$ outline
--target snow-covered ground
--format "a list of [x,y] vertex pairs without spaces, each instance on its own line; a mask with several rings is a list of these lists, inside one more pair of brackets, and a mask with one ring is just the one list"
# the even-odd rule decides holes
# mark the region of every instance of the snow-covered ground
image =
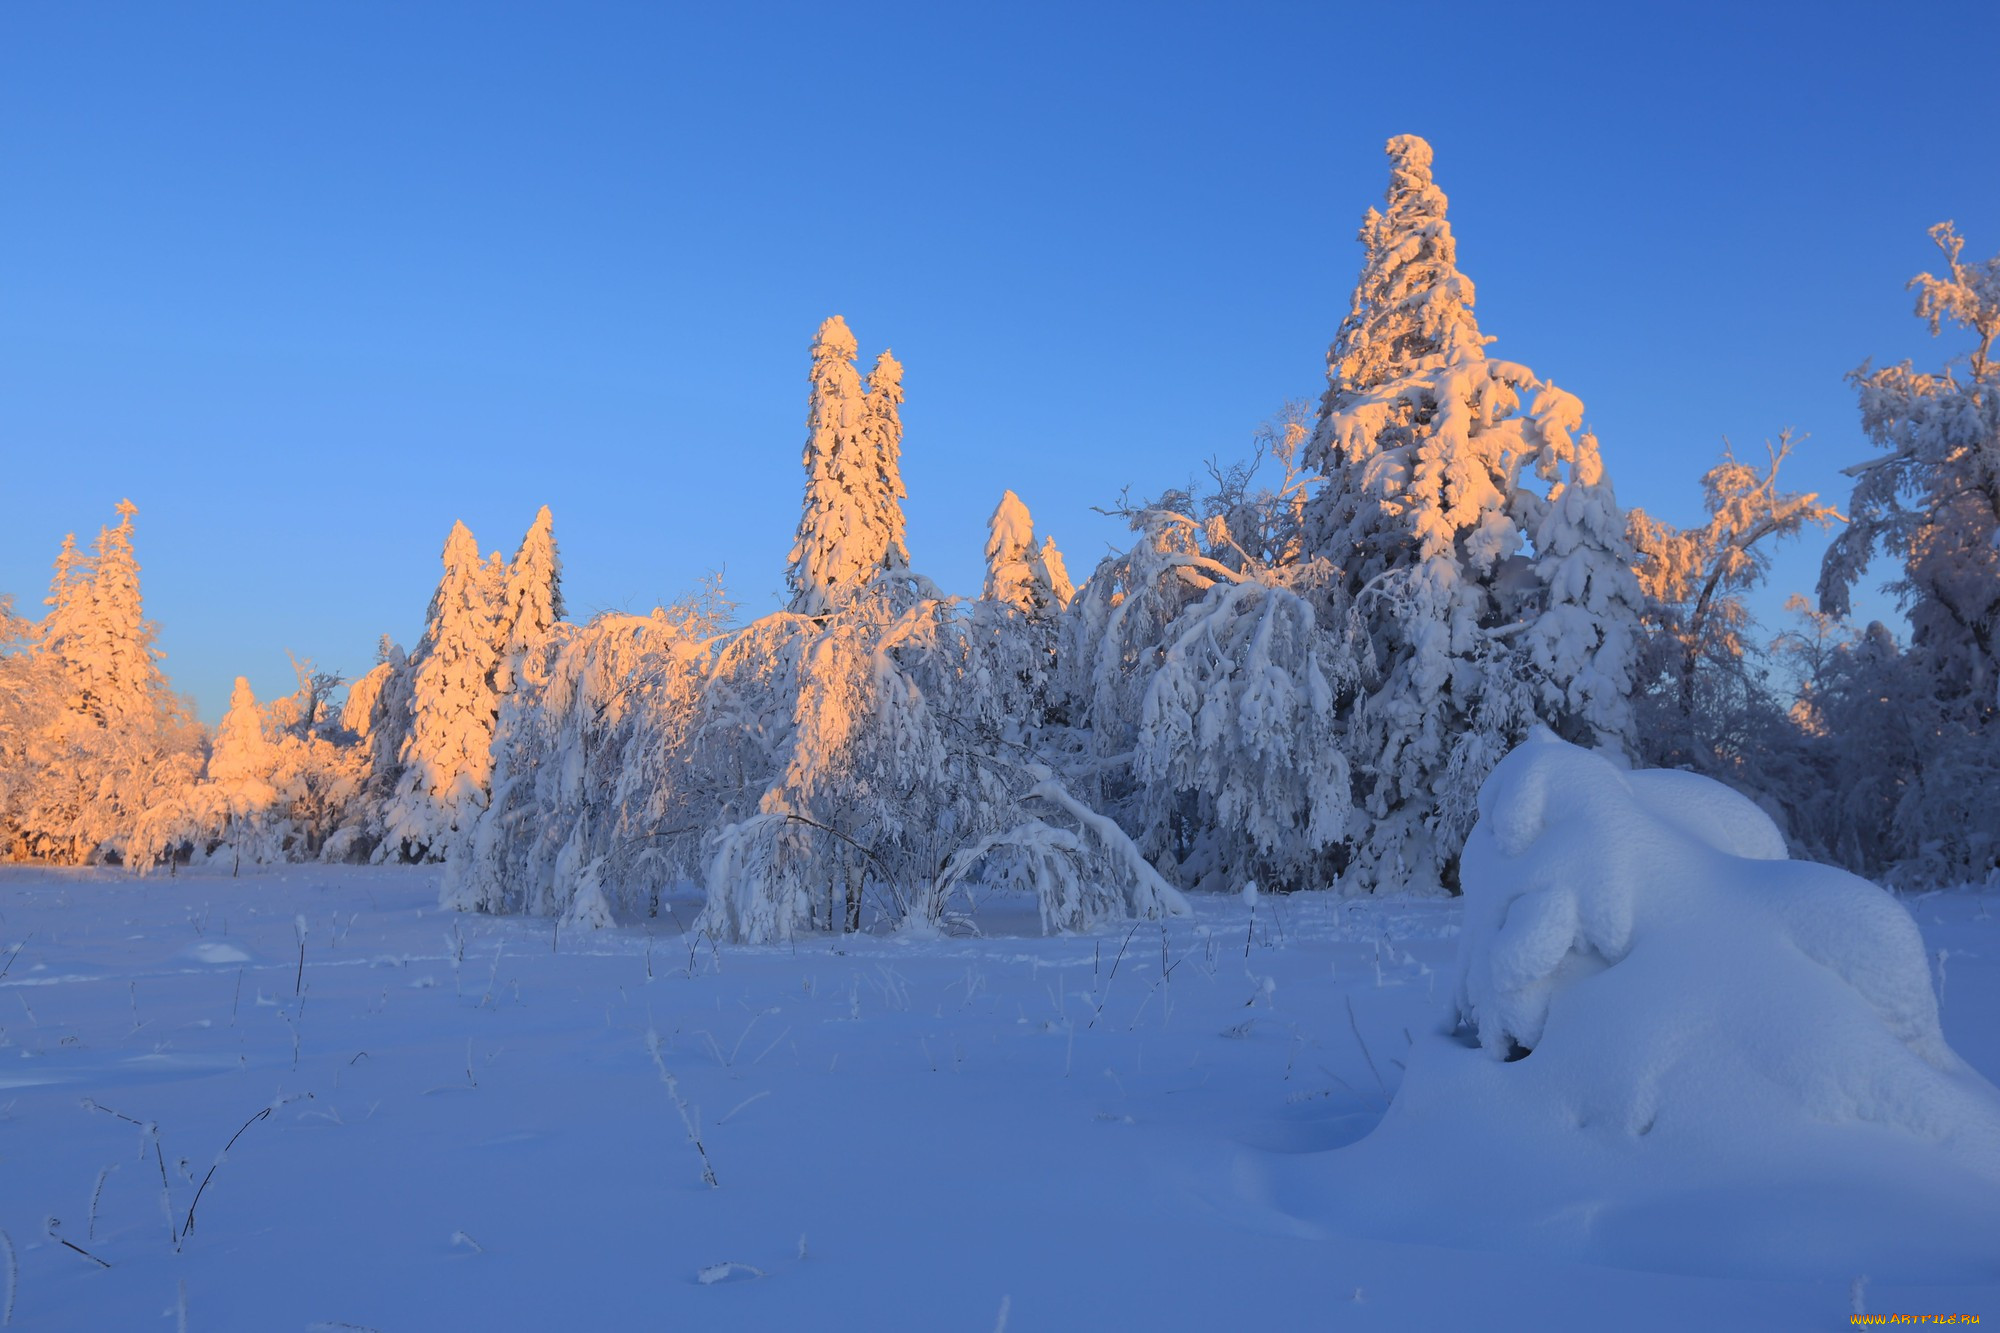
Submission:
[[[1862,1273],[1850,1257],[1927,1201],[1878,1178],[1880,1216],[1849,1187],[1808,1235],[1745,1237],[1741,1265],[1716,1264],[1717,1240],[1759,1213],[1757,1179],[1702,1209],[1656,1201],[1621,1220],[1611,1267],[1585,1210],[1558,1220],[1536,1214],[1549,1191],[1525,1191],[1513,1230],[1506,1199],[1480,1199],[1474,1217],[1431,1215],[1409,1201],[1451,1199],[1444,1162],[1336,1152],[1376,1127],[1414,1049],[1434,1041],[1453,998],[1458,904],[1260,898],[1197,899],[1194,917],[1086,938],[1038,938],[1031,903],[988,915],[984,937],[923,941],[867,937],[760,948],[692,946],[671,915],[586,936],[553,936],[548,922],[440,913],[434,872],[313,868],[136,879],[114,872],[0,868],[0,1223],[13,1245],[13,1323],[28,1329],[341,1329],[766,1328],[770,1329],[1827,1328],[1847,1325],[1858,1278],[1869,1311],[2000,1315],[2000,1240],[1975,1257]],[[1945,1037],[1982,1074],[2000,1075],[2000,899],[1955,892],[1910,901],[1942,987]],[[1573,1160],[1517,1163],[1484,1178],[1589,1182],[1589,1130],[1578,1128]],[[684,1098],[717,1183],[710,1189],[662,1069]]]

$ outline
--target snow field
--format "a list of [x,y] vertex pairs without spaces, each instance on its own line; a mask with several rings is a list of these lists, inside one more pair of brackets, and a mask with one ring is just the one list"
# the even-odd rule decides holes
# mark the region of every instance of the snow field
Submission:
[[[1079,1328],[1596,1326],[1610,1310],[1631,1327],[1822,1327],[1845,1320],[1855,1273],[1842,1266],[1763,1279],[1689,1272],[1672,1244],[1716,1219],[1655,1215],[1656,1269],[1451,1219],[1415,1228],[1397,1199],[1448,1190],[1444,1165],[1404,1155],[1386,1177],[1343,1165],[1400,1086],[1411,1049],[1435,1037],[1451,1001],[1459,912],[1453,903],[1256,897],[1197,897],[1194,916],[1085,937],[1039,938],[1033,902],[988,904],[985,939],[821,938],[791,946],[714,948],[677,930],[699,904],[677,897],[659,920],[566,937],[550,921],[440,914],[433,870],[336,868],[150,879],[9,867],[0,877],[0,1222],[16,1253],[14,1322],[31,1328],[174,1328],[184,1295],[188,1329],[669,1327],[994,1329]],[[1949,956],[1946,1035],[1976,1069],[1994,1071],[2000,976],[1986,958],[1992,898],[1951,895],[1917,905],[1929,949]],[[1876,1272],[1864,1298],[1873,1309],[1991,1309],[1992,1284],[1903,1285]],[[662,1069],[675,1081],[718,1183],[710,1189]],[[205,1176],[192,1232],[178,1234]]]

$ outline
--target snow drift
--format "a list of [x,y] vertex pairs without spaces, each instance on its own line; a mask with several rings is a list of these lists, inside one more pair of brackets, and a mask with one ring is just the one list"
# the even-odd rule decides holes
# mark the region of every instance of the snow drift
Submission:
[[1379,1127],[1363,1142],[1320,1159],[1310,1188],[1348,1223],[1406,1234],[1439,1224],[1478,1244],[1560,1251],[1593,1262],[1676,1271],[1852,1277],[1861,1273],[1991,1279],[2000,1272],[2000,1094],[1946,1046],[1920,934],[1908,912],[1885,891],[1833,867],[1787,860],[1778,831],[1754,804],[1718,783],[1683,772],[1630,772],[1540,730],[1493,771],[1464,858],[1465,918],[1452,1014],[1444,1030],[1412,1042],[1406,1079]]

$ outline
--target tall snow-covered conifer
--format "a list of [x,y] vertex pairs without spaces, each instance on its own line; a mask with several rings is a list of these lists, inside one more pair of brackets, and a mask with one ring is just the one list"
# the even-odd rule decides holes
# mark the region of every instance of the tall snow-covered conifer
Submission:
[[140,570],[132,547],[134,505],[127,499],[118,503],[119,525],[101,529],[89,585],[89,599],[83,648],[95,708],[106,721],[152,715],[166,688],[153,644],[157,628],[145,619],[139,583]]
[[496,716],[493,679],[497,656],[493,599],[495,567],[481,559],[475,540],[463,523],[455,523],[443,550],[443,576],[430,606],[425,633],[409,660],[410,684],[409,724],[400,751],[401,773],[383,816],[385,836],[375,858],[440,859],[450,834],[468,823],[486,801],[491,772],[491,744]]
[[78,559],[72,538],[65,541],[35,655],[61,696],[61,706],[37,740],[30,799],[10,817],[13,839],[30,855],[79,862],[110,851],[124,854],[141,813],[185,788],[199,771],[202,733],[159,669],[155,626],[145,618],[133,541],[134,504],[119,502],[120,523],[102,530],[92,559]]
[[549,507],[542,506],[508,568],[497,622],[499,653],[495,679],[496,691],[503,696],[513,691],[518,673],[537,658],[554,625],[563,618],[565,610],[560,586],[561,566]]
[[1639,596],[1623,534],[1624,523],[1576,398],[1513,363],[1488,358],[1473,311],[1473,284],[1458,271],[1445,197],[1432,180],[1430,145],[1401,135],[1386,146],[1392,166],[1386,209],[1368,212],[1361,234],[1366,256],[1349,312],[1328,354],[1328,383],[1305,462],[1324,479],[1303,515],[1307,551],[1337,570],[1329,610],[1358,618],[1377,659],[1345,724],[1347,749],[1368,825],[1350,871],[1361,888],[1449,886],[1485,774],[1538,718],[1584,744],[1623,744],[1630,736],[1630,665]]
[[91,687],[87,653],[89,644],[90,568],[88,561],[77,552],[74,534],[66,534],[55,564],[49,595],[44,601],[48,609],[39,625],[37,652],[54,667],[65,686],[65,702],[71,711],[82,712],[88,710]]
[[901,508],[900,449],[901,366],[885,352],[870,377],[871,392],[864,394],[854,363],[857,345],[844,320],[835,315],[823,323],[813,345],[806,443],[802,460],[808,476],[803,506],[787,577],[794,613],[824,615],[883,572],[907,568]]
[[899,472],[903,429],[899,414],[903,402],[902,365],[885,348],[868,376],[862,423],[863,438],[874,460],[875,487],[864,506],[869,536],[869,552],[879,540],[882,554],[870,558],[889,571],[907,569],[910,563],[905,541],[906,526],[901,504],[907,494]]

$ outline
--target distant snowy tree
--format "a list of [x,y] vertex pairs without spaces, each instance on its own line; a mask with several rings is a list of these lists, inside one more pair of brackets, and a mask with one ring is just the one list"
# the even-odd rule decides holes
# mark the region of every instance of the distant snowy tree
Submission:
[[1637,573],[1645,599],[1643,642],[1636,675],[1642,718],[1638,749],[1652,763],[1694,767],[1761,792],[1772,789],[1769,779],[1731,772],[1751,759],[1729,739],[1741,733],[1740,715],[1766,687],[1759,674],[1759,653],[1748,634],[1754,623],[1745,598],[1767,575],[1772,544],[1812,526],[1829,527],[1840,516],[1813,493],[1780,491],[1777,477],[1794,444],[1789,431],[1767,448],[1768,464],[1761,470],[1737,459],[1731,451],[1702,477],[1708,522],[1682,530],[1634,508],[1628,515],[1628,538],[1638,557]]
[[1851,590],[1878,551],[1897,559],[1903,570],[1892,586],[1911,621],[1912,648],[1923,660],[1937,690],[1986,718],[2000,705],[2000,504],[2000,360],[1993,355],[2000,329],[2000,256],[1978,265],[1961,260],[1963,242],[1947,222],[1930,233],[1948,262],[1944,278],[1922,273],[1910,284],[1920,292],[1916,311],[1938,335],[1948,323],[1967,329],[1975,344],[1962,365],[1950,364],[1938,375],[1915,370],[1908,362],[1877,370],[1864,366],[1849,377],[1859,392],[1864,427],[1885,455],[1856,467],[1849,522],[1828,550],[1819,587],[1824,610],[1846,613]]
[[207,766],[205,788],[223,819],[222,837],[239,859],[247,851],[253,861],[277,859],[277,850],[268,825],[279,795],[273,781],[278,767],[277,750],[265,733],[265,719],[247,679],[239,675],[235,681],[229,708],[217,729]]
[[1823,611],[1845,615],[1853,587],[1879,552],[1901,567],[1890,586],[1910,620],[1909,648],[1871,647],[1877,673],[1895,663],[1899,689],[1874,695],[1874,707],[1900,710],[1912,761],[1894,804],[1888,847],[1898,876],[1933,880],[1981,879],[2000,863],[2000,837],[1993,834],[1990,813],[2000,796],[2000,360],[1993,354],[2000,335],[2000,257],[1968,264],[1953,226],[1945,222],[1930,232],[1946,261],[1945,275],[1919,274],[1917,312],[1937,335],[1949,322],[1970,333],[1970,354],[1933,375],[1908,364],[1854,371],[1864,427],[1885,454],[1856,468],[1847,527],[1836,536],[1823,562],[1819,591]]
[[1067,608],[1075,593],[1075,588],[1066,567],[1066,563],[1052,536],[1045,536],[1037,553],[1037,573],[1052,608],[1059,611]]
[[[39,626],[14,612],[12,598],[0,594],[0,858],[33,855],[33,849],[26,844],[33,809],[38,802],[50,734],[68,711],[69,690],[57,659],[39,649]],[[73,552],[73,543],[66,543],[65,552]]]
[[976,720],[964,719],[967,725],[990,727],[992,740],[1030,750],[1038,747],[1042,732],[1061,713],[1054,696],[1060,616],[1075,593],[1052,537],[1036,545],[1031,514],[1011,489],[1004,494],[988,524],[984,593],[971,609],[968,672],[980,682],[980,699],[992,705]]
[[1412,135],[1389,141],[1392,170],[1386,210],[1368,213],[1361,235],[1366,253],[1351,308],[1328,354],[1328,385],[1304,462],[1323,479],[1302,509],[1303,548],[1339,571],[1324,600],[1329,616],[1354,616],[1375,657],[1344,730],[1366,828],[1347,873],[1356,888],[1449,888],[1484,776],[1538,719],[1585,744],[1622,747],[1630,740],[1630,667],[1639,599],[1622,520],[1578,400],[1515,363],[1489,359],[1473,312],[1473,286],[1457,269],[1445,198],[1432,181],[1430,146]]
[[332,836],[322,855],[335,860],[364,858],[382,844],[386,832],[383,820],[400,779],[402,747],[410,726],[410,667],[403,649],[385,634],[379,638],[376,665],[350,684],[341,710],[340,724],[356,751],[360,788],[355,798],[356,817]]
[[432,600],[424,634],[410,660],[410,723],[399,754],[401,772],[383,815],[385,839],[375,852],[376,858],[441,859],[452,831],[467,827],[486,800],[491,772],[491,746],[497,710],[492,681],[497,657],[492,565],[480,558],[477,546],[463,523],[455,523],[443,550],[443,577]]
[[1050,537],[1037,547],[1032,519],[1027,507],[1012,490],[1006,490],[990,519],[985,554],[987,566],[983,598],[1031,617],[1049,619],[1062,611],[1074,593],[1059,552]]

